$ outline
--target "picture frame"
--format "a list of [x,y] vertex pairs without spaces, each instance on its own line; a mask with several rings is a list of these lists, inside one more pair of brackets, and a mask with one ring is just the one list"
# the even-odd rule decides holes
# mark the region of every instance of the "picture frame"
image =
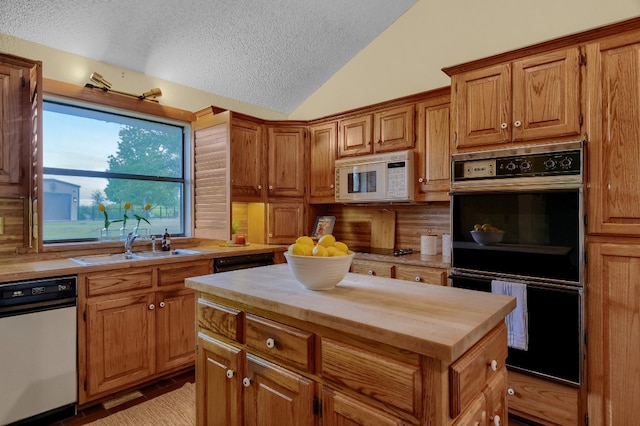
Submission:
[[319,238],[325,235],[332,234],[335,223],[336,217],[334,216],[317,216],[311,237],[314,238]]

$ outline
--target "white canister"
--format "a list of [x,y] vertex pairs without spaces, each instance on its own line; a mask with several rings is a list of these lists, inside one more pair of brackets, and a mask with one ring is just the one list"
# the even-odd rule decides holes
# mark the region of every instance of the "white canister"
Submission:
[[443,257],[450,257],[451,255],[451,238],[450,234],[443,234],[442,237],[442,251]]
[[436,255],[438,252],[438,245],[437,236],[427,235],[429,236],[421,236],[421,254],[430,255]]

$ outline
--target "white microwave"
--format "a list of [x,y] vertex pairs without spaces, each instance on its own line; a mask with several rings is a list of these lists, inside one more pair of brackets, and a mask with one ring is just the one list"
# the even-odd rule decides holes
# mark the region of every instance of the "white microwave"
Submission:
[[409,202],[414,200],[414,151],[407,150],[394,152],[346,158],[335,160],[335,201],[342,203],[387,202]]

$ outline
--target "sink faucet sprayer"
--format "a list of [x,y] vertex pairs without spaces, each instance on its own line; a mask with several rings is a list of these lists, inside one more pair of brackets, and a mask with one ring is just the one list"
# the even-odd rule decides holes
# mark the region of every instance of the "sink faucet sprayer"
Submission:
[[131,232],[127,235],[126,240],[124,245],[125,251],[125,255],[129,255],[133,253],[131,251],[133,243],[138,236],[139,235],[132,233],[134,232]]

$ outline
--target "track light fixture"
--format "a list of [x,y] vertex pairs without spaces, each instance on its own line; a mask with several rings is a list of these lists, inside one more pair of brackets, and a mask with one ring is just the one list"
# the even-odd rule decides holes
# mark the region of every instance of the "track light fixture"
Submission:
[[154,102],[158,102],[157,98],[162,96],[161,88],[153,88],[146,92],[140,95],[136,95],[111,89],[112,85],[109,81],[105,79],[102,75],[94,71],[90,76],[90,80],[92,83],[85,84],[85,87],[102,90],[105,92],[111,92],[139,99],[140,100],[146,100]]

